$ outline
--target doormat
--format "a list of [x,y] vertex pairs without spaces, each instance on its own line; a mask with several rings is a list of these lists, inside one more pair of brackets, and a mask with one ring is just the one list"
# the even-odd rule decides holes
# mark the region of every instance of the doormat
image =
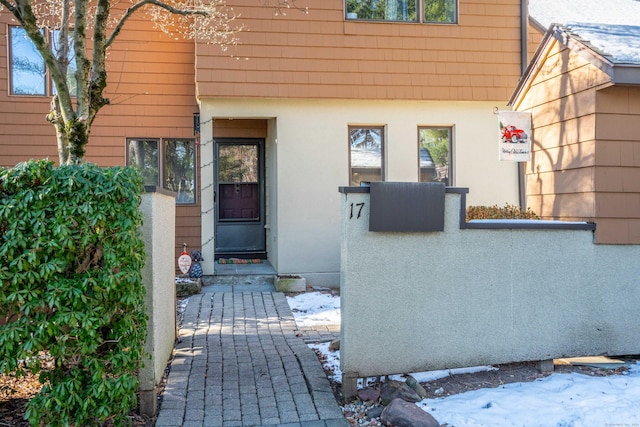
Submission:
[[262,263],[262,259],[250,259],[228,258],[221,258],[217,260],[219,264],[257,264]]

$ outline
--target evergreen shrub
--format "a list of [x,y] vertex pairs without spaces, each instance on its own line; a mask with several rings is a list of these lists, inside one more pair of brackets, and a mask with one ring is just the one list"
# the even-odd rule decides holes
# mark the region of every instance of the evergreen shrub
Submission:
[[[116,425],[126,425],[130,410],[135,407],[138,384],[137,371],[142,361],[147,321],[141,272],[145,258],[143,241],[140,234],[142,219],[139,207],[143,185],[137,169],[118,167],[102,168],[87,164],[56,167],[49,161],[30,161],[9,169],[0,168],[0,317],[6,316],[0,327],[0,372],[23,374],[28,371],[38,373],[43,389],[28,404],[25,417],[31,425],[62,426],[99,426],[110,420]],[[51,362],[49,367],[43,368],[43,358]]]

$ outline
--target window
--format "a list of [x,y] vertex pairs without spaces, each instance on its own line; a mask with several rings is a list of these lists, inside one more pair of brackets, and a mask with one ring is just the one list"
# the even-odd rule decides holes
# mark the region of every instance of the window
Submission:
[[11,94],[36,95],[47,95],[45,66],[44,61],[29,38],[28,38],[24,29],[20,27],[10,27],[11,47],[10,63],[11,75]]
[[408,21],[416,22],[416,0],[347,0],[347,19],[373,20]]
[[[11,83],[10,88],[12,95],[27,95],[46,96],[54,94],[55,90],[45,66],[44,61],[24,29],[20,27],[10,26],[10,57]],[[76,84],[75,75],[76,67],[73,49],[73,35],[69,35],[70,41],[69,64],[67,72],[67,80],[72,96],[76,93]],[[59,31],[55,30],[47,34],[55,50]]]
[[457,0],[346,0],[346,19],[355,20],[395,21],[406,22],[439,23],[457,23]]
[[457,23],[457,0],[424,0],[424,9],[423,22],[428,23]]
[[419,153],[419,178],[420,182],[442,182],[448,186],[452,185],[451,160],[451,143],[452,127],[420,127],[418,130],[419,141],[418,145]]
[[197,201],[195,196],[196,188],[196,152],[195,141],[191,139],[166,139],[162,140],[156,139],[127,139],[127,165],[138,167],[142,173],[144,185],[153,186],[160,186],[177,194],[176,203],[181,204],[193,204]]
[[380,181],[384,181],[384,127],[361,127],[349,126],[350,181],[350,185],[357,186],[363,182]]

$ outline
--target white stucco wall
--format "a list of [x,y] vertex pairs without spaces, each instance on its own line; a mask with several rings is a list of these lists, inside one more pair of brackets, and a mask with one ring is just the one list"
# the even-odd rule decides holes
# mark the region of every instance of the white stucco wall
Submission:
[[[524,361],[531,361],[576,356],[637,354],[640,350],[637,338],[640,333],[640,288],[637,281],[640,276],[640,246],[598,245],[593,243],[593,230],[459,229],[461,194],[445,194],[445,228],[443,232],[411,233],[368,232],[370,194],[342,193],[341,348],[341,369],[347,377],[352,378]],[[365,203],[360,219],[349,217],[350,203]]]
[[[349,184],[349,170],[348,125],[386,125],[386,180],[391,181],[418,181],[418,126],[454,126],[454,185],[471,187],[470,204],[491,204],[518,203],[517,164],[498,161],[497,120],[493,112],[496,103],[451,102],[361,101],[326,100],[314,101],[254,99],[250,100],[201,100],[201,121],[207,124],[201,128],[201,165],[209,165],[213,159],[213,144],[205,144],[212,138],[210,118],[270,118],[270,135],[274,138],[267,141],[267,168],[269,227],[268,244],[269,258],[279,274],[296,273],[304,275],[311,284],[338,286],[340,261],[340,201],[336,188]],[[213,257],[213,209],[212,191],[202,194],[202,210],[203,254],[208,260]],[[212,167],[202,167],[202,188],[213,185]],[[205,268],[211,268],[214,263],[204,263]]]
[[147,415],[154,415],[157,408],[157,387],[163,377],[167,362],[171,356],[176,338],[176,303],[175,270],[175,194],[159,190],[154,192],[148,192],[143,195],[140,207],[143,217],[142,233],[145,246],[146,259],[142,272],[142,277],[146,290],[145,301],[148,318],[148,330],[144,349],[149,358],[144,360],[144,365],[139,371],[141,411]]

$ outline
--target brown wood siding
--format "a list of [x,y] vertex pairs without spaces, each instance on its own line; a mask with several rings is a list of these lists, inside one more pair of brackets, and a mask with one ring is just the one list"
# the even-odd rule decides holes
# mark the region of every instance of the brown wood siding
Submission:
[[610,77],[579,55],[551,40],[548,44],[518,110],[532,111],[533,126],[532,143],[532,159],[527,165],[527,205],[542,216],[551,219],[596,221],[596,242],[608,244],[640,244],[640,139],[636,126],[640,119],[640,88],[611,86]]
[[596,130],[595,101],[596,90],[593,86],[593,71],[588,62],[562,47],[555,40],[550,40],[543,53],[520,108],[532,112],[532,156],[526,167],[526,184],[527,206],[543,217],[550,219],[591,220],[595,217],[594,188],[595,134]]
[[640,243],[640,134],[638,124],[640,120],[640,87],[614,86],[598,91],[596,95],[597,123],[596,133],[597,143],[595,153],[595,164],[597,235],[597,241],[601,243],[636,244]]
[[[195,95],[194,70],[194,41],[173,40],[158,30],[153,29],[149,20],[140,16],[128,23],[111,49],[108,58],[108,85],[106,95],[112,102],[100,111],[92,129],[91,140],[87,146],[86,160],[101,166],[125,165],[125,141],[127,137],[152,138],[193,138],[193,113],[198,111]],[[50,97],[14,96],[9,94],[7,32],[11,21],[7,11],[0,13],[0,85],[3,89],[0,93],[0,166],[9,166],[33,158],[50,158],[57,161],[57,153],[54,128],[44,119],[49,110]],[[186,241],[192,250],[200,247],[200,208],[198,195],[198,206],[176,206],[176,254],[182,250],[182,243]]]
[[235,119],[231,120],[225,119],[216,119],[213,123],[213,134],[214,138],[267,138],[267,120],[241,119]]
[[344,21],[343,0],[330,0],[309,3],[309,14],[291,10],[284,16],[274,16],[272,8],[262,7],[251,0],[232,0],[228,2],[240,16],[238,22],[248,30],[239,34],[241,44],[224,53],[216,46],[197,44],[197,79],[200,97],[258,97],[291,98],[451,100],[507,101],[520,76],[520,2],[516,0],[489,1],[475,0],[459,0],[459,24],[451,25],[353,21]]
[[527,27],[527,55],[528,61],[531,61],[543,38],[544,32],[540,31],[537,26],[532,25],[529,23]]

